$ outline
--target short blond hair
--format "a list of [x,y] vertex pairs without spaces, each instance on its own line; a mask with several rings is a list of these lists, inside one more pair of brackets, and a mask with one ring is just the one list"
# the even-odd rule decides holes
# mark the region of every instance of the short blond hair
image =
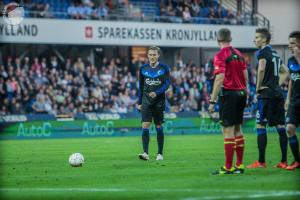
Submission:
[[159,47],[155,46],[150,46],[152,47],[149,47],[147,52],[149,52],[151,50],[156,50],[160,56],[161,51]]

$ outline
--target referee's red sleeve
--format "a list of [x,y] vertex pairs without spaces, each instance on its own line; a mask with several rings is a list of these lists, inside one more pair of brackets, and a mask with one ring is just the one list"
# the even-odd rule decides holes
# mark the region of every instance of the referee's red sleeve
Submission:
[[225,68],[226,64],[224,58],[221,58],[223,57],[218,55],[218,53],[214,58],[214,74],[216,75],[221,73],[225,73]]

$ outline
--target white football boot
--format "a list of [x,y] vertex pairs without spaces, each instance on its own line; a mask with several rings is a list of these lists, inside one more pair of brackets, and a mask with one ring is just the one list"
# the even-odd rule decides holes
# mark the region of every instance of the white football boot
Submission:
[[163,160],[163,156],[160,154],[158,154],[156,158],[156,161],[160,161]]
[[141,160],[143,160],[148,161],[149,159],[149,155],[145,152],[143,153],[138,155]]

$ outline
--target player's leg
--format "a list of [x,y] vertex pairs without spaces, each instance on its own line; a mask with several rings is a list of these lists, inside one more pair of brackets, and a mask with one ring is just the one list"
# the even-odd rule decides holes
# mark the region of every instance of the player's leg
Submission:
[[224,90],[223,95],[223,96],[219,98],[219,104],[220,108],[219,112],[220,118],[220,122],[222,126],[223,135],[224,139],[224,147],[225,161],[225,165],[215,172],[213,172],[214,176],[216,174],[232,174],[234,169],[233,170],[232,164],[234,155],[235,147],[234,125],[234,118],[232,112],[234,112],[235,108],[234,101],[234,97],[231,92],[225,91]]
[[237,111],[234,115],[236,116],[235,126],[234,127],[234,131],[236,147],[235,149],[236,153],[236,158],[235,173],[243,173],[244,171],[243,158],[244,154],[245,142],[244,136],[241,127],[243,120],[244,110],[246,106],[247,96],[245,91],[241,91],[236,93],[237,97],[237,101],[236,103],[237,107]]
[[163,126],[158,124],[156,124],[157,137],[158,151],[156,160],[163,160],[163,153],[164,141],[164,137]]
[[224,147],[225,159],[225,163],[223,167],[221,167],[221,169],[216,171],[212,173],[213,175],[222,174],[233,174],[234,169],[232,166],[233,159],[234,155],[235,147],[234,126],[228,126],[224,127],[224,126],[222,127],[224,139]]
[[152,113],[150,108],[148,107],[150,106],[142,105],[142,110],[141,108],[142,116],[142,137],[143,153],[139,154],[139,158],[143,160],[149,160],[148,150],[149,150],[150,133],[149,132],[152,119]]
[[145,151],[148,155],[148,149],[150,137],[149,132],[150,127],[151,123],[152,122],[143,122],[142,125],[143,129],[142,138],[143,143],[143,147],[144,153]]
[[267,121],[266,116],[266,112],[268,104],[268,99],[258,99],[257,106],[256,123],[257,123],[256,127],[257,137],[257,142],[259,153],[259,159],[255,161],[254,162],[254,163],[247,166],[247,168],[264,168],[266,167],[265,160],[265,152],[267,144],[267,138],[266,123]]
[[299,142],[296,133],[297,124],[299,124],[300,122],[300,107],[289,106],[287,113],[286,121],[287,125],[286,130],[287,130],[289,145],[293,155],[294,159],[293,163],[285,168],[288,170],[293,170],[297,168],[300,168],[300,164],[299,147]]
[[287,166],[287,146],[288,140],[285,127],[283,126],[285,125],[277,125],[276,128],[277,131],[279,136],[279,141],[281,152],[281,161],[276,165],[274,167],[285,169]]
[[236,155],[236,164],[235,166],[236,170],[234,171],[238,172],[243,173],[244,171],[243,159],[244,155],[245,142],[243,133],[241,127],[240,123],[239,125],[235,125],[234,129],[235,137],[236,149],[235,147]]
[[225,166],[227,170],[228,170],[232,169],[233,157],[234,157],[235,145],[236,145],[235,141],[234,130],[234,126],[229,126],[227,127],[223,127],[224,141],[225,159]]
[[276,129],[278,133],[279,137],[279,141],[281,152],[281,161],[276,165],[273,167],[283,168],[284,170],[287,166],[287,142],[288,144],[287,136],[285,128],[285,116],[284,103],[284,99],[270,99],[270,106],[273,108],[268,110],[270,111],[269,117],[269,121],[270,121],[269,125],[271,126],[276,125]]
[[157,139],[158,151],[156,160],[163,160],[163,156],[164,140],[164,133],[162,123],[163,125],[164,119],[164,102],[161,102],[156,105],[153,112],[153,117],[156,128],[157,135]]

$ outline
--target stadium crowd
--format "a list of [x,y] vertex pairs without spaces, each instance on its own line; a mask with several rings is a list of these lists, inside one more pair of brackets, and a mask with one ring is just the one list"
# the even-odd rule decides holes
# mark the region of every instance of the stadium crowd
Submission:
[[[88,61],[79,57],[74,60],[66,58],[64,63],[60,62],[56,56],[51,57],[33,58],[26,57],[22,59],[9,57],[3,65],[0,65],[0,114],[50,113],[51,114],[62,114],[73,115],[74,113],[91,112],[107,112],[118,113],[137,112],[136,105],[137,99],[139,67],[143,64],[144,60],[135,60],[128,66],[123,63],[121,58],[115,58],[109,59],[104,57],[99,66],[95,66]],[[178,55],[176,63],[171,69],[171,85],[166,94],[167,98],[166,109],[169,112],[198,111],[206,112],[209,102],[209,94],[211,93],[213,80],[213,68],[212,61],[208,60],[203,66],[196,66],[191,59],[186,64]],[[249,94],[249,104],[250,110],[255,111],[255,84],[256,70],[253,68],[249,68],[250,81]]]
[[230,10],[226,9],[222,6],[216,1],[204,0],[190,0],[180,1],[166,0],[162,0],[160,4],[160,15],[166,17],[165,20],[168,22],[198,23],[221,24],[236,24],[240,25],[244,24],[244,18],[239,11],[235,14]]
[[[223,24],[236,24],[240,25],[249,23],[245,16],[239,12],[235,13],[232,11],[225,8],[215,0],[168,0],[146,1],[114,0],[65,0],[58,2],[39,0],[25,0],[24,3],[26,14],[27,16],[37,18],[59,18],[82,19],[92,19],[96,20],[107,19],[113,19],[115,17],[120,15],[127,18],[134,17],[140,19],[144,17],[150,17],[158,21],[166,22],[187,23]],[[0,7],[3,7],[9,1],[3,0],[5,1],[0,0]]]

